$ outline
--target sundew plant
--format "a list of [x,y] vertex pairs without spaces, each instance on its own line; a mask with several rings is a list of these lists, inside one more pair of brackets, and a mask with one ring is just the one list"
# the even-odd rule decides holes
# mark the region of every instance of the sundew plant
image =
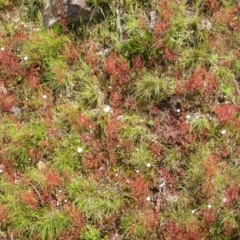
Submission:
[[208,239],[231,240],[240,239],[240,62],[240,2],[233,0],[198,0],[194,1],[180,0],[131,1],[99,0],[85,1],[94,12],[101,12],[101,21],[80,22],[73,25],[61,20],[50,27],[43,27],[43,8],[47,1],[40,0],[28,1],[0,0],[0,239],[73,240],[200,240]]

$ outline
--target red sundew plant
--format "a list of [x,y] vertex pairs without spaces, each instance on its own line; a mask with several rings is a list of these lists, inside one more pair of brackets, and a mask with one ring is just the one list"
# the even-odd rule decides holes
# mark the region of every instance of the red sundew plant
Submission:
[[3,226],[4,227],[7,222],[9,218],[7,210],[4,206],[5,205],[1,205],[0,203],[0,218],[1,228]]
[[77,123],[80,127],[80,128],[84,129],[88,129],[89,130],[93,129],[94,125],[91,120],[92,119],[90,119],[82,114],[79,114],[77,118]]
[[238,186],[238,185],[234,183],[235,184],[231,184],[229,188],[225,191],[225,196],[226,202],[225,200],[225,205],[229,207],[235,202],[236,202],[240,195],[240,186]]
[[49,170],[45,172],[44,173],[47,183],[47,185],[51,188],[53,188],[59,186],[62,182],[62,180],[59,174],[59,173],[54,170]]
[[126,85],[128,83],[130,76],[130,72],[128,64],[116,53],[114,52],[110,54],[110,55],[107,59],[104,67],[106,74],[110,76],[112,79],[112,87],[114,88],[118,86]]
[[21,193],[21,197],[24,202],[31,207],[31,208],[36,209],[38,205],[38,200],[35,196],[35,194],[31,191],[25,191]]
[[95,43],[91,42],[87,44],[87,48],[88,48],[86,55],[86,60],[87,64],[91,67],[92,71],[90,72],[94,75],[96,75],[98,74],[98,70],[100,63],[100,55],[98,53],[98,48]]
[[190,239],[187,236],[186,232],[185,231],[182,227],[177,224],[173,222],[168,222],[165,224],[166,234],[167,236],[171,237],[171,239],[181,240]]
[[217,87],[216,82],[216,78],[212,73],[207,71],[205,67],[204,67],[201,66],[196,68],[193,74],[189,79],[186,85],[186,88],[187,92],[197,93],[202,91],[204,92],[206,97],[207,97],[213,94]]
[[138,201],[139,206],[142,210],[144,208],[147,202],[147,197],[149,196],[150,192],[149,188],[149,184],[144,178],[144,176],[140,175],[138,175],[134,180],[130,180],[129,185],[130,190],[131,192],[131,196]]
[[5,49],[6,50],[0,50],[0,67],[1,75],[6,77],[8,80],[12,82],[16,77],[21,76],[24,71],[21,66],[18,58],[9,50]]
[[207,9],[209,9],[211,13],[213,13],[217,11],[218,10],[219,10],[220,5],[218,0],[206,0],[204,1],[204,5],[205,5]]
[[39,90],[40,86],[40,75],[38,71],[38,68],[31,68],[33,69],[29,69],[26,73],[26,78],[28,86],[33,89],[38,90]]
[[227,123],[232,120],[235,115],[237,112],[237,107],[233,104],[221,104],[223,105],[216,106],[213,110],[214,114],[216,115],[219,120],[221,124]]
[[212,208],[210,209],[203,209],[201,212],[201,213],[203,217],[206,228],[210,229],[212,225],[213,225],[215,221],[217,216],[216,215],[216,211]]
[[239,20],[240,12],[240,4],[237,4],[234,8],[230,9],[224,8],[222,8],[213,15],[214,19],[220,24],[224,26],[226,26],[231,30],[236,31],[236,32],[240,30],[240,18]]
[[141,56],[138,55],[134,57],[133,62],[133,69],[137,71],[141,70],[144,66],[144,63],[145,65],[143,58],[142,60]]
[[177,54],[176,54],[170,50],[169,49],[165,49],[163,52],[163,55],[166,60],[172,62],[170,61],[174,61],[178,59],[179,58]]
[[110,105],[115,108],[120,108],[118,107],[122,106],[123,98],[122,94],[121,94],[118,92],[112,92],[110,96]]

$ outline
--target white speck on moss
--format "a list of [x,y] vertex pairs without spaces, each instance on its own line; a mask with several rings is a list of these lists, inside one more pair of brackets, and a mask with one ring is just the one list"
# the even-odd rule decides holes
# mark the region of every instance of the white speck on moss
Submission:
[[223,135],[226,134],[226,130],[225,129],[221,131],[222,136]]
[[152,166],[150,165],[152,164],[148,163],[145,165],[149,168]]
[[209,204],[207,205],[208,209],[211,209],[212,208],[211,204]]
[[195,209],[191,211],[192,214],[196,214],[194,213],[198,210],[196,209]]
[[1,47],[1,51],[4,51],[6,49],[3,47]]
[[149,196],[145,199],[148,201],[152,200],[151,199],[151,197]]
[[24,61],[27,61],[28,60],[28,56],[25,56],[24,59]]
[[103,108],[103,112],[106,113],[112,113],[113,111],[111,107],[107,105]]
[[77,150],[78,153],[82,153],[83,151],[84,150],[80,147],[78,147]]
[[47,98],[47,95],[43,95],[42,98],[45,99]]
[[186,119],[190,119],[192,117],[190,115],[186,115]]

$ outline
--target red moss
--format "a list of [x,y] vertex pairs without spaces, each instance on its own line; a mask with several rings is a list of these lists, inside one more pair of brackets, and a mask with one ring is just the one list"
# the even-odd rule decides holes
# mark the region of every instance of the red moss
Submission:
[[177,54],[170,50],[166,48],[163,52],[163,54],[164,58],[168,61],[174,61],[178,59],[179,57]]
[[135,178],[135,179],[130,181],[129,183],[129,187],[131,192],[131,196],[136,199],[137,199],[138,203],[140,208],[144,208],[145,204],[146,206],[146,199],[149,195],[149,184],[144,178],[142,175],[140,175]]
[[209,96],[214,93],[215,90],[217,86],[216,83],[216,77],[211,73],[207,71],[205,67],[204,67],[201,66],[196,68],[193,74],[189,79],[186,85],[186,90],[190,92],[195,93],[203,91],[204,92],[206,97]]
[[227,123],[231,121],[237,112],[237,109],[235,105],[233,104],[223,104],[221,105],[220,105],[214,108],[214,110],[213,110],[215,115],[216,115],[219,120],[221,124]]
[[84,116],[84,114],[79,114],[77,118],[77,122],[80,127],[83,128],[89,129],[89,130],[93,128],[93,124],[91,120],[92,119],[87,118],[89,117]]
[[25,191],[21,193],[21,197],[24,202],[32,208],[34,209],[37,208],[38,204],[38,201],[35,196],[33,192],[31,191]]
[[15,78],[21,76],[24,71],[21,66],[18,59],[17,58],[12,52],[8,50],[3,50],[5,51],[0,51],[0,67],[1,75],[7,77],[5,78],[9,78],[10,81],[14,80]]
[[203,209],[201,212],[202,215],[205,223],[206,228],[210,229],[211,227],[214,223],[216,219],[216,214],[215,210],[211,208],[212,209]]
[[133,61],[133,67],[135,70],[139,70],[143,68],[144,66],[144,60],[138,55],[136,56],[135,57]]
[[50,171],[46,171],[44,174],[46,178],[47,184],[50,187],[56,187],[60,185],[62,181],[61,177],[60,177],[59,173],[54,170],[48,170]]
[[226,197],[225,205],[229,207],[230,206],[239,198],[240,192],[240,186],[234,183],[235,184],[231,184],[229,188],[225,191],[225,199]]
[[1,203],[0,206],[0,223],[4,226],[7,222],[9,218],[7,210]]
[[114,53],[111,53],[109,57],[108,57],[104,67],[105,69],[106,74],[112,77],[113,83],[112,81],[113,87],[113,88],[119,86],[127,84],[129,80],[130,76],[130,72],[129,68],[127,64],[117,53],[113,52]]

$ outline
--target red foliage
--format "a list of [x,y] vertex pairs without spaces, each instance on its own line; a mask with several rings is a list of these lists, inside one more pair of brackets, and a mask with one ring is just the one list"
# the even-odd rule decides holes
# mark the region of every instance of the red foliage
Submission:
[[119,85],[124,85],[128,83],[130,75],[130,71],[128,65],[124,61],[117,53],[113,52],[114,53],[111,53],[109,57],[108,57],[104,67],[105,67],[105,73],[111,77],[112,77],[113,82],[112,83],[113,88],[117,87]]
[[211,13],[213,13],[217,11],[218,10],[219,10],[220,5],[218,0],[205,0],[204,4],[208,10],[210,10]]
[[240,186],[234,183],[234,184],[231,185],[225,192],[225,197],[226,199],[225,204],[226,206],[230,206],[239,198],[240,192]]
[[119,134],[121,130],[122,122],[120,120],[113,118],[109,121],[109,122],[106,127],[106,131],[107,137],[111,140],[117,140],[118,134]]
[[222,25],[225,26],[227,26],[230,30],[238,32],[240,29],[240,17],[239,19],[240,13],[240,4],[238,4],[233,8],[232,9],[226,8],[222,8],[217,12],[213,15],[214,19]]
[[209,96],[214,93],[215,90],[217,86],[216,83],[216,77],[211,73],[207,71],[205,67],[204,67],[201,66],[196,68],[193,74],[188,81],[186,86],[186,90],[194,93],[202,91],[205,93],[205,96]]
[[229,220],[228,220],[224,222],[224,233],[228,238],[226,239],[231,239],[231,236],[235,234],[234,233],[237,229],[237,227],[236,227],[234,222]]
[[202,215],[205,222],[205,225],[208,229],[211,228],[211,227],[214,223],[216,219],[216,215],[215,210],[211,208],[212,209],[203,209],[201,212]]
[[29,69],[26,74],[27,82],[29,87],[34,89],[38,90],[40,86],[40,75],[38,70],[40,69],[37,68],[31,68],[33,69]]
[[214,110],[213,110],[215,115],[216,115],[219,120],[221,124],[227,123],[231,120],[232,120],[236,113],[237,113],[237,109],[235,105],[233,104],[223,104],[221,105],[220,105],[214,108]]
[[21,193],[21,197],[24,202],[32,208],[34,209],[37,208],[38,204],[38,201],[35,196],[33,192],[31,191],[25,191]]
[[0,110],[2,110],[4,112],[10,112],[13,110],[11,110],[14,105],[15,107],[16,102],[16,98],[15,100],[14,96],[11,95],[10,97],[10,95],[4,98],[0,98]]
[[19,76],[21,76],[24,71],[21,66],[18,59],[16,57],[11,51],[7,50],[0,50],[0,67],[1,75],[6,77],[12,80],[11,78],[15,78]]
[[134,180],[130,180],[129,185],[130,190],[131,192],[131,196],[136,199],[138,200],[139,207],[143,209],[146,204],[146,199],[149,195],[150,191],[149,190],[149,184],[144,178],[142,175],[138,175]]
[[178,59],[178,55],[171,51],[172,50],[166,49],[163,51],[163,54],[164,58],[168,61],[174,61]]
[[161,145],[159,143],[155,142],[156,143],[152,143],[150,146],[150,150],[151,149],[155,156],[156,157],[161,157],[162,155],[163,149]]
[[98,67],[99,63],[99,55],[97,53],[97,47],[95,43],[91,42],[87,45],[88,49],[86,56],[86,61],[90,67],[94,69],[94,68]]
[[[91,169],[95,170],[100,168],[105,162],[107,158],[106,154],[102,152],[98,154],[92,153],[91,153],[84,155],[83,159],[82,162],[83,160],[83,165],[88,168]],[[96,150],[95,152],[97,152]]]
[[9,218],[6,208],[2,205],[0,203],[0,220],[1,226],[6,224]]
[[139,70],[143,68],[144,66],[144,60],[138,55],[137,57],[136,55],[133,61],[133,67],[135,70]]
[[87,130],[93,129],[93,125],[94,126],[91,120],[92,119],[90,119],[82,114],[79,114],[77,118],[77,122],[80,127],[83,128],[89,129]]
[[114,108],[119,108],[122,104],[123,97],[122,94],[121,94],[118,92],[113,92],[112,94],[111,92],[110,98],[110,102],[111,106],[116,107]]
[[44,173],[44,174],[47,181],[47,184],[50,188],[59,186],[61,184],[62,180],[59,174],[59,173],[54,170],[49,170]]
[[171,239],[178,240],[185,240],[190,239],[187,236],[186,232],[185,232],[184,228],[183,228],[177,224],[173,222],[167,222],[165,226],[166,232],[166,234],[170,236]]

